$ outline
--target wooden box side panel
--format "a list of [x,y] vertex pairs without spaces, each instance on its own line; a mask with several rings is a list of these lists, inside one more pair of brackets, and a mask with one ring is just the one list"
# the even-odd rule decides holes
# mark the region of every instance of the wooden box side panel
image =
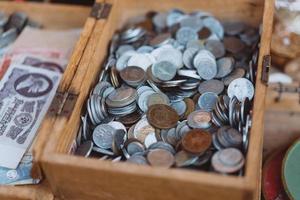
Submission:
[[198,173],[182,170],[174,170],[146,167],[142,167],[130,164],[122,163],[111,163],[111,162],[88,159],[65,155],[51,155],[47,162],[43,162],[43,168],[48,172],[52,172],[46,175],[52,176],[49,180],[54,182],[56,186],[54,189],[55,194],[64,199],[81,200],[95,199],[112,200],[154,200],[167,200],[182,199],[197,200],[201,198],[209,200],[217,200],[225,198],[232,199],[248,200],[252,199],[253,195],[244,185],[244,179],[240,178],[220,176],[208,173]]
[[4,2],[0,2],[1,11],[8,13],[19,11],[25,12],[32,19],[37,22],[42,24],[45,28],[54,29],[62,29],[77,28],[81,28],[84,24],[88,15],[89,15],[90,9],[89,7],[80,6],[58,5],[49,4],[41,3],[30,3]]
[[252,126],[250,134],[250,140],[248,153],[246,161],[246,178],[250,186],[255,190],[259,189],[260,187],[261,168],[262,160],[263,137],[264,129],[264,121],[265,101],[267,86],[262,81],[263,61],[264,57],[270,55],[270,48],[272,29],[273,24],[274,6],[274,0],[266,0],[265,5],[263,19],[263,26],[261,38],[259,56],[257,73],[256,82],[256,87],[254,103],[252,121]]

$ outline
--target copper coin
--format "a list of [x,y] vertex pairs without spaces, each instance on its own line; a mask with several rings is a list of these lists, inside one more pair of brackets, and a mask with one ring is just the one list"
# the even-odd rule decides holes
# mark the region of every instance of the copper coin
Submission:
[[146,75],[145,72],[142,68],[134,66],[129,66],[125,68],[120,72],[120,76],[126,83],[131,82],[137,83],[143,81],[143,78],[144,80]]
[[156,128],[161,129],[168,129],[172,128],[176,126],[178,121],[179,121],[179,116],[175,110],[171,107],[167,105],[161,104],[156,104],[151,106],[150,106],[147,113],[147,117],[150,124]]
[[188,152],[195,154],[201,154],[205,152],[211,145],[212,141],[212,137],[211,134],[203,130],[199,129],[194,129],[185,134],[182,140],[182,148]]
[[203,27],[199,33],[198,32],[199,39],[203,40],[208,38],[211,34],[211,32],[208,28],[204,27],[204,29]]
[[169,33],[162,33],[164,34],[160,34],[155,37],[151,40],[150,41],[150,45],[153,46],[158,46],[163,44],[168,41],[171,37],[171,34]]
[[189,98],[185,98],[184,101],[186,104],[187,108],[183,116],[183,119],[186,119],[190,113],[192,113],[195,109],[195,104],[193,100]]
[[153,149],[155,150],[151,150],[147,155],[147,159],[150,164],[150,165],[160,167],[164,167],[168,168],[172,166],[174,164],[175,160],[175,159],[172,153],[171,152],[164,149]]
[[136,111],[128,115],[120,117],[118,120],[123,124],[126,126],[127,126],[131,125],[135,123],[141,119],[141,113],[138,111]]
[[236,54],[242,51],[246,46],[244,42],[243,41],[236,37],[225,37],[224,39],[224,43],[226,50],[234,54]]

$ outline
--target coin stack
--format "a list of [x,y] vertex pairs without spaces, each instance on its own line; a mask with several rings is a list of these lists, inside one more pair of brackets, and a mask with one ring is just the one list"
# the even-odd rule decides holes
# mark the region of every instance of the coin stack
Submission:
[[151,14],[147,15],[146,20],[137,24],[130,24],[115,34],[111,42],[108,59],[100,76],[99,80],[87,102],[87,113],[81,117],[82,123],[77,139],[77,155],[98,157],[115,161],[126,161],[131,163],[169,168],[174,167],[209,170],[225,174],[243,174],[243,168],[247,151],[249,130],[251,126],[251,114],[254,91],[255,71],[257,66],[259,31],[241,22],[221,22],[209,13],[199,11],[187,14],[180,10],[174,9],[168,12]]

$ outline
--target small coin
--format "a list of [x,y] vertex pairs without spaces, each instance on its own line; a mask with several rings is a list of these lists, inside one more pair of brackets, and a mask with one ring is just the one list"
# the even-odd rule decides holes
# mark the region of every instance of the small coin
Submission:
[[214,79],[210,80],[208,80],[201,83],[200,84],[198,88],[199,93],[202,94],[206,93],[207,92],[212,92],[218,95],[222,93],[224,89],[224,83],[221,81]]
[[205,50],[201,50],[201,51],[197,53],[198,54],[194,57],[194,61],[193,63],[199,74],[202,79],[208,80],[213,79],[217,74],[217,66],[216,61],[214,57],[209,51]]
[[145,157],[140,155],[132,155],[127,161],[127,162],[136,164],[141,165],[148,165],[148,163]]
[[93,136],[93,142],[99,147],[104,149],[108,149],[112,148],[113,136],[115,133],[115,129],[113,128],[109,125],[105,124],[102,124],[98,126],[94,129]]
[[177,68],[173,63],[166,61],[162,61],[160,62],[154,63],[151,69],[152,69],[152,74],[157,78],[162,81],[167,81],[171,80],[175,77],[177,69]]
[[153,149],[155,150],[151,150],[147,155],[147,159],[150,164],[150,165],[159,167],[163,167],[167,168],[171,167],[174,164],[175,160],[175,159],[172,153],[171,152],[164,149]]
[[224,57],[217,60],[217,64],[218,72],[216,76],[216,78],[222,78],[226,76],[231,73],[233,69],[235,64],[235,60],[231,57]]
[[180,44],[185,45],[186,45],[188,41],[192,40],[196,40],[198,39],[198,35],[197,30],[194,29],[190,27],[181,27],[176,33],[176,39]]
[[122,80],[126,82],[129,85],[135,87],[143,83],[146,77],[146,73],[145,72],[142,68],[133,66],[129,66],[124,69],[119,73]]
[[230,84],[227,92],[229,97],[231,98],[235,96],[241,102],[245,100],[247,98],[251,101],[254,95],[254,87],[252,83],[248,79],[244,78],[239,78],[234,80],[230,83]]
[[156,104],[162,104],[169,105],[170,101],[167,95],[166,95],[162,93],[155,93],[151,94],[148,98],[147,105],[149,107]]
[[200,31],[203,27],[203,25],[202,21],[199,17],[195,16],[185,16],[182,20],[181,18],[180,25],[182,27],[188,27],[194,29],[196,32]]
[[193,48],[188,48],[184,51],[183,56],[183,62],[186,67],[190,69],[194,68],[193,63],[193,59],[195,55],[196,55],[199,50],[200,49],[196,48],[192,47]]
[[156,104],[149,107],[147,114],[147,118],[148,118],[150,124],[156,128],[163,129],[167,129],[175,127],[179,119],[179,117],[176,111],[171,107],[167,105],[160,104]]
[[189,98],[185,98],[184,101],[186,105],[186,109],[182,118],[185,119],[187,118],[189,114],[193,112],[195,109],[195,104],[193,100]]
[[153,64],[153,58],[149,57],[152,55],[150,54],[146,54],[136,53],[130,57],[128,61],[127,66],[136,66],[142,68],[144,71],[148,70],[146,69]]
[[224,43],[226,50],[234,54],[236,54],[242,51],[243,51],[246,46],[244,42],[236,37],[225,37],[224,39]]
[[152,133],[155,133],[155,129],[150,125],[147,119],[148,118],[143,118],[135,125],[134,130],[134,137],[140,141],[140,142],[144,143],[147,136],[148,135]]
[[210,113],[205,111],[200,111],[198,110],[193,112],[188,116],[187,120],[188,124],[191,128],[200,128],[205,129],[210,127],[211,125],[211,120],[212,118]]
[[244,166],[245,160],[242,153],[237,149],[233,148],[226,148],[228,149],[221,150],[217,152],[213,155],[211,163],[215,171],[222,173],[233,173],[238,171]]
[[146,136],[145,141],[144,143],[146,148],[150,148],[148,147],[155,143],[157,142],[157,140],[155,132],[152,132]]
[[78,147],[75,152],[75,155],[87,157],[89,156],[92,150],[93,146],[93,142],[91,141],[87,141],[85,142]]
[[134,140],[130,139],[132,140],[127,140],[127,144],[125,144],[125,148],[126,148],[128,154],[131,156],[135,154],[140,152],[144,152],[145,151],[145,147],[144,146],[140,141],[136,140],[132,139]]
[[173,102],[171,105],[172,108],[174,108],[179,116],[183,116],[187,108],[187,107],[186,103],[182,100],[181,101]]
[[198,158],[198,156],[193,154],[191,154],[185,151],[180,151],[176,153],[175,158],[175,163],[177,167],[184,167],[189,166],[196,162]]
[[215,40],[207,40],[205,44],[205,48],[211,52],[212,52],[213,55],[217,58],[223,57],[225,54],[225,49],[224,45],[221,41]]
[[240,78],[244,77],[245,74],[245,70],[242,68],[237,68],[235,69],[228,75],[223,78],[222,77],[222,81],[223,81],[225,86],[227,86],[234,80],[238,78]]
[[206,111],[212,111],[215,107],[216,103],[218,99],[218,95],[216,93],[212,92],[206,92],[202,94],[201,94],[200,98],[199,96],[198,104],[200,108]]
[[188,152],[195,154],[201,154],[207,150],[211,145],[212,141],[212,137],[211,134],[203,130],[199,129],[194,129],[185,134],[182,140],[182,148]]

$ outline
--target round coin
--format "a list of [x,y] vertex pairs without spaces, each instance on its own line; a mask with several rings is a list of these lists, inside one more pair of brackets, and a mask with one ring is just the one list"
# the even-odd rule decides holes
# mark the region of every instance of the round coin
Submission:
[[224,83],[221,81],[214,79],[210,80],[208,80],[201,83],[200,84],[198,88],[199,93],[202,94],[206,93],[207,92],[212,92],[218,95],[222,93],[224,89]]
[[217,58],[223,57],[225,54],[225,49],[224,45],[221,41],[215,40],[207,40],[205,44],[205,48],[211,52],[212,52],[213,55]]
[[162,93],[155,93],[151,94],[148,98],[147,104],[148,106],[149,107],[156,104],[163,104],[167,105],[171,102],[170,101],[168,97],[168,96]]
[[163,61],[153,64],[152,68],[152,72],[153,76],[154,76],[160,80],[164,81],[168,81],[173,79],[174,78],[176,74],[177,68],[173,63],[166,61]]
[[198,54],[194,57],[194,61],[193,63],[199,74],[202,79],[208,80],[213,79],[217,74],[217,66],[216,61],[214,57],[209,51],[205,50],[201,50],[201,51],[197,53]]
[[175,159],[172,153],[171,152],[164,149],[153,149],[155,150],[151,150],[147,155],[147,159],[150,164],[150,165],[159,167],[163,167],[167,168],[171,167],[174,164],[175,160]]
[[194,29],[189,27],[182,27],[177,31],[176,35],[176,39],[180,44],[185,45],[186,45],[188,41],[193,40],[197,40],[198,38],[197,30]]
[[125,82],[129,85],[135,87],[139,85],[144,81],[146,77],[146,73],[145,72],[142,68],[133,66],[130,66],[125,68],[120,72],[120,76],[124,82]]
[[251,101],[254,95],[254,87],[252,83],[248,79],[244,78],[239,78],[234,80],[230,83],[230,84],[227,91],[229,97],[231,98],[235,96],[241,102],[245,100],[247,98]]
[[224,39],[224,43],[226,50],[234,54],[236,54],[242,51],[246,47],[243,41],[236,37],[225,37]]
[[212,141],[212,137],[211,134],[203,130],[199,129],[194,129],[185,134],[182,140],[182,148],[188,152],[195,154],[201,154],[205,152],[211,145]]
[[113,128],[109,125],[105,124],[100,124],[102,125],[98,125],[94,130],[93,135],[93,140],[95,144],[99,147],[104,149],[108,149],[112,148],[113,137],[115,133],[115,129]]
[[205,129],[210,127],[211,126],[211,122],[212,118],[210,113],[205,111],[194,111],[189,115],[187,119],[188,125],[192,128],[200,128]]
[[243,155],[238,149],[232,148],[226,148],[228,149],[224,149],[217,152],[213,155],[211,163],[212,163],[212,167],[218,172],[223,173],[234,173],[238,171],[244,166],[245,160]]
[[216,78],[222,78],[226,76],[231,73],[233,69],[235,64],[235,60],[231,57],[224,57],[222,58],[218,60],[217,59],[217,64],[218,72],[216,76]]
[[179,117],[176,111],[171,107],[167,105],[161,104],[157,104],[149,107],[147,114],[147,119],[148,119],[150,124],[156,128],[161,129],[169,129],[175,127],[179,119]]

